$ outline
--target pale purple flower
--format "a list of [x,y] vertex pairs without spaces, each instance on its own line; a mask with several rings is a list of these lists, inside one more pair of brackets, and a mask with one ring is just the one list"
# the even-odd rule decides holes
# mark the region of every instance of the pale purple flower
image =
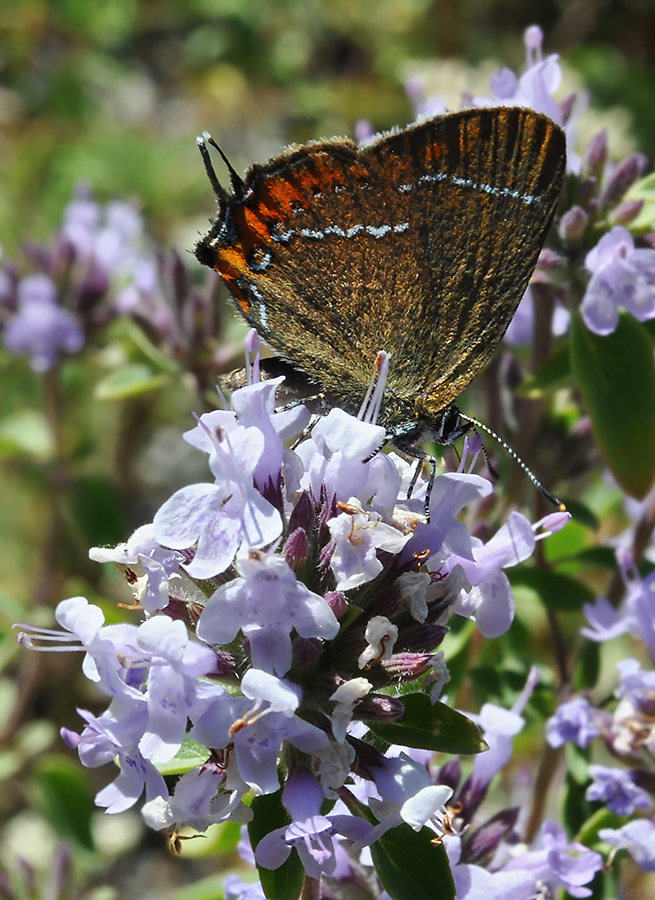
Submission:
[[179,568],[185,557],[180,553],[160,545],[154,538],[153,526],[150,524],[139,527],[126,542],[120,544],[113,548],[90,548],[89,557],[94,561],[103,563],[110,562],[132,569],[142,567],[143,573],[132,586],[135,598],[147,612],[152,613],[166,608],[169,603],[171,592],[182,589],[197,596],[195,587]]
[[296,452],[302,461],[305,473],[301,481],[301,489],[311,490],[314,496],[319,497],[322,488],[337,501],[347,502],[353,497],[369,505],[384,518],[390,517],[398,494],[400,479],[396,467],[387,454],[377,453],[386,440],[384,428],[357,419],[335,407],[315,425],[310,438],[299,445]]
[[[543,58],[542,51],[543,33],[538,26],[530,26],[524,33],[524,42],[526,46],[526,71],[519,77],[513,71],[504,67],[490,79],[494,99],[497,104],[528,106],[539,112],[543,113],[559,124],[563,124],[563,116],[559,105],[553,98],[562,81],[561,67],[556,54]],[[489,105],[487,98],[476,98],[475,104],[479,106]]]
[[263,890],[259,882],[245,882],[235,875],[226,875],[224,882],[224,900],[266,900]]
[[149,676],[144,696],[148,707],[148,723],[138,747],[146,757],[156,763],[164,762],[172,758],[179,750],[186,733],[188,721],[199,719],[211,703],[226,694],[222,687],[203,680],[202,676],[212,673],[216,664],[216,655],[210,647],[190,639],[183,621],[174,621],[166,616],[154,616],[143,623],[138,629],[137,644],[149,660]]
[[553,747],[560,747],[569,741],[584,749],[601,734],[595,723],[596,711],[586,698],[578,697],[560,705],[547,724],[546,737],[549,744]]
[[[281,534],[282,524],[279,512],[253,488],[252,474],[263,449],[263,440],[256,428],[242,429],[230,436],[231,455],[224,450],[220,457],[231,472],[214,485],[204,484],[190,485],[179,490],[157,511],[153,522],[155,536],[162,545],[181,550],[195,546],[194,559],[184,567],[190,576],[197,578],[208,578],[224,571],[231,563],[241,543],[257,548],[272,544]],[[236,461],[242,454],[242,470],[237,472]]]
[[371,580],[384,569],[376,554],[378,549],[398,554],[412,537],[410,533],[404,534],[394,527],[383,522],[379,514],[365,510],[355,497],[351,497],[347,503],[340,504],[338,508],[342,510],[337,516],[329,521],[328,525],[332,539],[332,550],[330,560],[330,566],[336,578],[336,590],[345,591],[361,585]]
[[248,669],[241,682],[242,697],[218,698],[198,720],[190,732],[191,737],[208,747],[223,748],[233,743],[240,774],[244,781],[258,793],[265,794],[275,792],[279,786],[277,766],[279,750],[285,740],[307,754],[328,747],[329,741],[325,732],[294,715],[300,703],[300,691],[296,687],[269,674],[255,669]]
[[210,643],[221,644],[231,643],[240,629],[250,642],[253,667],[281,676],[289,670],[292,660],[291,632],[294,628],[302,637],[329,639],[334,638],[339,629],[338,621],[324,598],[312,592],[300,582],[282,557],[274,554],[251,550],[236,556],[236,566],[239,576],[219,587],[209,599],[200,617],[197,628],[198,637]]
[[[535,305],[534,292],[529,285],[502,340],[511,345],[521,346],[532,345],[534,338]],[[570,317],[568,311],[558,304],[554,309],[552,323],[552,332],[554,336],[560,336],[566,333]]]
[[488,479],[472,474],[448,472],[436,478],[430,498],[430,523],[417,523],[413,533],[415,540],[406,547],[401,560],[411,556],[415,543],[431,553],[428,564],[429,571],[437,571],[445,560],[456,554],[469,560],[473,560],[473,541],[469,531],[457,516],[465,506],[490,495],[493,491],[493,486]]
[[535,880],[550,888],[552,892],[561,887],[565,889],[572,897],[581,898],[591,896],[592,891],[584,886],[590,883],[598,871],[602,868],[603,862],[601,855],[577,842],[569,842],[563,829],[554,821],[546,821],[542,827],[539,842],[542,848],[532,850],[517,856],[502,867],[505,872],[522,870],[533,873]]
[[492,780],[511,759],[514,738],[522,731],[526,721],[521,714],[540,679],[539,670],[534,666],[530,671],[523,689],[510,710],[506,709],[495,704],[487,703],[483,705],[479,714],[469,716],[480,728],[488,746],[487,750],[477,754],[474,760],[472,773],[463,786],[457,797],[463,808],[462,812],[465,822],[470,820],[484,798]]
[[371,774],[381,799],[370,796],[369,804],[379,822],[367,837],[366,842],[371,843],[378,839],[389,829],[405,823],[418,832],[426,825],[441,835],[444,829],[443,820],[444,808],[452,796],[453,790],[450,786],[433,784],[426,766],[414,760],[407,753],[403,752],[395,757],[385,757],[378,766],[373,767]]
[[594,604],[586,604],[583,609],[590,627],[581,628],[581,632],[585,637],[598,642],[604,642],[624,633],[629,633],[645,644],[653,660],[655,660],[655,572],[642,579],[634,566],[627,564],[619,566],[627,590],[620,609],[616,609],[604,598],[598,598]]
[[17,286],[18,311],[7,323],[4,330],[4,344],[11,353],[29,355],[32,369],[37,372],[46,372],[54,367],[61,353],[73,354],[83,346],[84,336],[80,323],[73,313],[58,304],[56,285],[45,274],[26,276]]
[[536,879],[529,871],[508,871],[500,870],[491,872],[481,866],[463,863],[460,862],[461,850],[461,839],[457,836],[445,836],[444,841],[456,887],[456,900],[525,900],[536,894]]
[[619,815],[632,815],[636,809],[650,809],[653,804],[649,794],[634,782],[628,770],[598,765],[591,765],[588,770],[593,780],[592,784],[588,787],[585,795],[587,800],[601,802],[611,811]]
[[224,791],[225,771],[215,764],[209,763],[201,767],[193,769],[183,775],[176,784],[173,795],[167,798],[163,796],[153,798],[144,805],[141,813],[147,825],[156,830],[163,830],[185,823],[198,832],[204,832],[211,825],[224,820],[247,822],[251,820],[252,812],[241,802],[245,791]]
[[626,659],[617,664],[621,679],[620,684],[615,692],[620,701],[612,717],[611,730],[611,741],[613,750],[620,755],[631,755],[642,749],[655,756],[655,670],[642,670],[640,663],[633,659]]
[[283,792],[283,802],[292,819],[292,824],[269,832],[259,843],[255,851],[255,858],[259,866],[270,869],[276,869],[285,862],[294,848],[297,852],[307,875],[311,878],[320,879],[323,874],[332,875],[336,867],[335,836],[340,834],[352,841],[363,840],[372,832],[372,826],[364,819],[349,815],[321,815],[320,811],[324,796],[322,789],[308,772],[300,770],[291,773]]
[[585,263],[591,277],[582,302],[581,311],[585,323],[590,330],[602,336],[612,333],[618,324],[620,307],[624,308],[641,322],[655,317],[655,250],[635,248],[634,241],[629,231],[621,226],[614,226],[586,256]]
[[452,554],[440,571],[447,573],[452,572],[457,565],[461,566],[473,590],[461,594],[452,611],[475,620],[478,628],[485,637],[492,638],[505,633],[513,621],[515,609],[514,597],[508,579],[501,569],[513,566],[526,559],[534,552],[535,536],[533,527],[524,516],[514,511],[496,534],[484,545],[477,539],[473,540],[471,556]]
[[627,850],[641,870],[649,872],[655,872],[655,823],[650,817],[629,822],[618,829],[599,829],[599,837],[613,847],[615,852],[622,850]]
[[118,813],[130,808],[139,799],[145,787],[147,801],[167,794],[164,779],[151,762],[144,757],[137,747],[147,722],[145,706],[141,705],[114,704],[101,716],[97,717],[86,711],[78,709],[78,713],[86,720],[87,725],[80,736],[65,728],[60,732],[67,745],[78,750],[82,764],[88,767],[97,767],[117,760],[120,770],[119,776],[96,796],[96,805],[106,808],[107,813]]

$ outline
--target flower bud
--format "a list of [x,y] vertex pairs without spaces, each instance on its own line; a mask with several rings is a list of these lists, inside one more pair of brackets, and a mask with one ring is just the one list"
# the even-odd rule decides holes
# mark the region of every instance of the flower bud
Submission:
[[379,722],[390,722],[399,718],[404,712],[404,706],[400,699],[384,695],[368,695],[357,704],[353,718],[363,720]]
[[290,567],[295,570],[304,564],[309,554],[309,543],[306,531],[302,528],[296,528],[290,535],[285,544],[283,551],[284,558]]
[[633,153],[619,163],[602,190],[599,200],[601,208],[615,205],[623,196],[628,189],[640,177],[644,170],[646,161],[643,154]]
[[607,159],[608,152],[607,141],[607,134],[605,128],[599,132],[591,139],[586,148],[584,154],[584,171],[593,177],[599,180],[602,176]]
[[574,245],[578,243],[584,232],[588,222],[588,215],[582,207],[576,205],[567,211],[562,217],[559,228],[562,240],[569,245]]
[[644,199],[624,201],[615,208],[610,217],[610,223],[612,226],[617,225],[627,226],[638,216],[642,209],[644,204]]

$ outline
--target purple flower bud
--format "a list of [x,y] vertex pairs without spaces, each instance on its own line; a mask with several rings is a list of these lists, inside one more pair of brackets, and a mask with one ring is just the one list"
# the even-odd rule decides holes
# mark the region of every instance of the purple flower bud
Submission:
[[[383,665],[385,670],[389,675],[402,680],[412,680],[419,677],[429,671],[431,667],[432,654],[428,653],[418,653],[402,652],[400,653],[394,653],[390,660],[386,661]],[[443,628],[444,632],[447,632],[448,628]],[[404,642],[404,633],[403,631],[403,644]]]
[[638,199],[640,200],[623,201],[613,210],[609,218],[612,225],[618,225],[627,226],[637,217],[643,208],[644,204],[644,199]]
[[502,810],[479,827],[464,833],[462,840],[462,861],[471,864],[481,864],[495,852],[502,841],[507,841],[514,829],[521,811],[519,807]]
[[550,248],[543,248],[540,252],[537,265],[539,269],[548,272],[561,269],[565,266],[566,262],[565,258],[560,254]]
[[378,695],[368,695],[361,700],[357,705],[354,715],[354,719],[368,720],[384,723],[394,721],[400,717],[404,711],[404,706],[400,699],[388,696]]
[[561,118],[562,123],[567,124],[573,112],[577,98],[576,92],[572,92],[565,96],[559,103]]
[[604,208],[615,205],[642,174],[646,164],[646,159],[643,154],[633,153],[619,163],[603,188],[599,199],[600,207]]
[[291,568],[296,569],[303,565],[307,559],[309,552],[309,544],[306,531],[302,528],[297,528],[289,537],[284,545],[283,554],[287,562]]
[[77,310],[82,315],[87,314],[92,311],[107,294],[110,287],[110,280],[106,272],[94,265],[84,278],[76,287],[77,301]]
[[536,24],[527,27],[523,34],[523,38],[524,44],[528,53],[540,52],[542,47],[544,35],[542,29]]
[[604,128],[594,136],[589,142],[585,150],[584,157],[584,170],[591,176],[597,180],[601,180],[607,160],[608,152],[607,137],[607,133]]
[[348,604],[344,593],[340,591],[330,591],[325,594],[324,598],[338,619],[345,613],[348,607]]
[[584,208],[591,212],[591,205],[598,192],[598,184],[599,180],[591,176],[580,181],[575,192],[574,202]]
[[574,206],[561,217],[559,229],[563,241],[570,245],[574,245],[578,243],[586,228],[588,221],[588,214],[579,206]]
[[314,505],[308,493],[304,490],[300,495],[289,517],[289,534],[301,527],[307,534],[311,531],[315,524],[315,520]]
[[437,783],[449,786],[456,791],[461,779],[461,763],[459,757],[454,757],[441,767],[438,774]]

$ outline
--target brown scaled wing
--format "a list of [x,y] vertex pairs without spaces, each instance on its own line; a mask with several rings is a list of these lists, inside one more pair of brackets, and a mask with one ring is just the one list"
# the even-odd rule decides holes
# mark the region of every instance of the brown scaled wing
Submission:
[[402,401],[434,414],[449,404],[484,365],[502,337],[525,290],[555,211],[565,166],[565,139],[562,130],[547,118],[528,109],[503,107],[466,111],[433,119],[389,135],[361,149],[346,140],[318,143],[290,151],[267,164],[254,166],[231,198],[219,198],[220,212],[213,230],[197,247],[198,257],[221,273],[244,315],[268,343],[334,395],[362,399],[378,349],[393,354],[387,390]]

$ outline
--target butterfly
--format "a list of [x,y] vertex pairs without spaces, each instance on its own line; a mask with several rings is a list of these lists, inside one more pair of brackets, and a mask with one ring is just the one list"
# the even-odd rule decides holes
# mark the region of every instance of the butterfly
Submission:
[[[326,393],[332,403],[356,414],[364,398],[378,350],[390,352],[391,362],[379,423],[385,427],[388,441],[410,457],[429,458],[419,446],[426,440],[449,445],[472,427],[453,401],[488,361],[503,336],[521,300],[554,216],[567,161],[564,131],[546,116],[520,106],[467,110],[425,120],[361,146],[347,140],[333,140],[292,148],[267,163],[253,165],[242,180],[209,135],[198,142],[218,203],[218,217],[196,247],[197,260],[219,272],[245,319],[280,356],[282,365]],[[206,144],[214,146],[229,168],[231,193],[219,183]]]

